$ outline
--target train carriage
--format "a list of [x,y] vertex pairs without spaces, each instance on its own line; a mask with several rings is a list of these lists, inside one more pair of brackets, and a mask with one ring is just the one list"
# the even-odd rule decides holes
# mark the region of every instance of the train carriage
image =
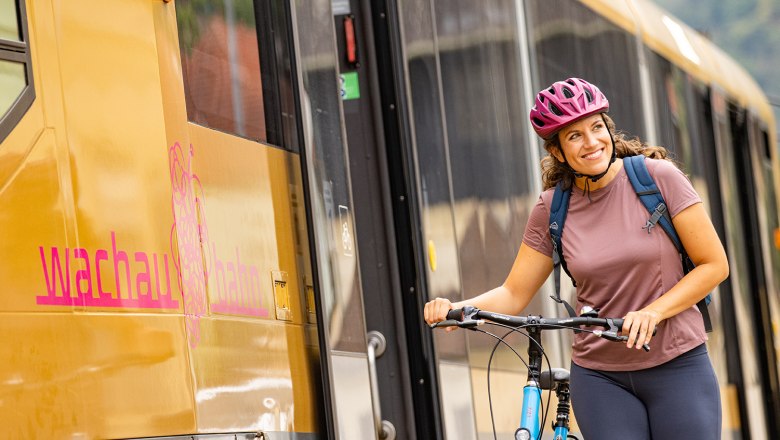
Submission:
[[[717,289],[711,310],[716,328],[707,344],[721,384],[725,439],[780,437],[780,385],[778,381],[778,195],[780,171],[773,113],[762,91],[737,63],[695,32],[647,0],[487,0],[483,1],[235,0],[7,0],[0,3],[0,329],[3,340],[0,373],[0,437],[50,438],[481,439],[494,435],[486,379],[493,342],[468,332],[432,332],[422,323],[422,305],[431,297],[465,298],[502,283],[514,259],[528,215],[541,188],[538,165],[542,151],[526,121],[534,90],[569,75],[589,78],[612,98],[612,115],[621,129],[668,148],[701,194],[730,258],[731,277]],[[490,366],[492,413],[499,438],[513,438],[526,371],[509,353],[499,349]],[[544,335],[553,366],[567,366],[569,338],[565,335]],[[530,305],[531,312],[559,316],[546,285]]]

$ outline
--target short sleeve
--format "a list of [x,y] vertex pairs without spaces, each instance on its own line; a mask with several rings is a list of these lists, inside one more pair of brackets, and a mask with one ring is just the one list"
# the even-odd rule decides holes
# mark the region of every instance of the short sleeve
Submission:
[[552,245],[549,230],[549,209],[545,204],[543,195],[547,193],[545,192],[538,200],[531,212],[523,237],[523,243],[537,251],[545,255],[552,257]]
[[687,176],[670,161],[664,160],[647,159],[648,170],[659,188],[672,218],[688,207],[697,203],[701,203],[701,198],[695,190]]

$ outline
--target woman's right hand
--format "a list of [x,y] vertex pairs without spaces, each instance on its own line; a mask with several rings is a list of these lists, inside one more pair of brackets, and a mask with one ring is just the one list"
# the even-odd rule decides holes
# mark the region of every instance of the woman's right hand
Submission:
[[[446,319],[446,316],[449,311],[454,308],[450,300],[443,298],[437,298],[425,304],[424,309],[424,319],[430,326]],[[447,329],[453,329],[457,327],[449,327]]]

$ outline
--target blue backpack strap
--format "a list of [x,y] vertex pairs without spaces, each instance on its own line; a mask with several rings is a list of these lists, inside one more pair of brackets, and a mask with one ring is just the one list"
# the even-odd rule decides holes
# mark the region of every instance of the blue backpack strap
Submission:
[[[659,223],[680,253],[685,275],[695,267],[688,256],[675,230],[669,213],[663,197],[648,170],[645,161],[645,155],[623,157],[623,162],[628,178],[641,201],[651,215],[643,228],[649,233]],[[705,327],[708,332],[712,331],[712,326],[707,307],[711,300],[711,293],[697,304],[703,318]]]
[[552,298],[557,302],[564,305],[570,317],[577,316],[571,305],[560,298],[560,271],[561,267],[571,279],[576,288],[576,282],[568,270],[563,254],[562,234],[568,210],[571,193],[571,189],[564,189],[559,181],[555,188],[550,210],[549,229],[553,247],[553,276],[554,280],[555,294]]
[[645,208],[652,214],[643,228],[649,233],[656,224],[660,224],[672,241],[680,254],[686,254],[672,223],[671,218],[664,200],[646,166],[645,159],[643,155],[623,157],[623,163],[630,181]]

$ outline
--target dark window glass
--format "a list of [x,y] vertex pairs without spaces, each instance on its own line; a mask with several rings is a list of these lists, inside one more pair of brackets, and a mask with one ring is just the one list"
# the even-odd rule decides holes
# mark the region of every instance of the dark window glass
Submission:
[[536,61],[538,88],[545,87],[556,81],[572,77],[579,77],[595,84],[603,91],[610,101],[610,114],[615,121],[619,129],[632,135],[646,136],[642,115],[637,48],[634,36],[579,3],[568,0],[534,0],[527,3],[530,38]]
[[294,149],[294,130],[290,129],[294,123],[292,104],[291,72],[286,27],[287,20],[282,2],[255,0],[177,0],[176,8],[187,112],[190,122],[250,139]]
[[28,109],[34,98],[34,91],[32,85],[32,77],[29,48],[26,42],[26,17],[23,1],[15,0],[0,0],[0,143],[6,137]]

